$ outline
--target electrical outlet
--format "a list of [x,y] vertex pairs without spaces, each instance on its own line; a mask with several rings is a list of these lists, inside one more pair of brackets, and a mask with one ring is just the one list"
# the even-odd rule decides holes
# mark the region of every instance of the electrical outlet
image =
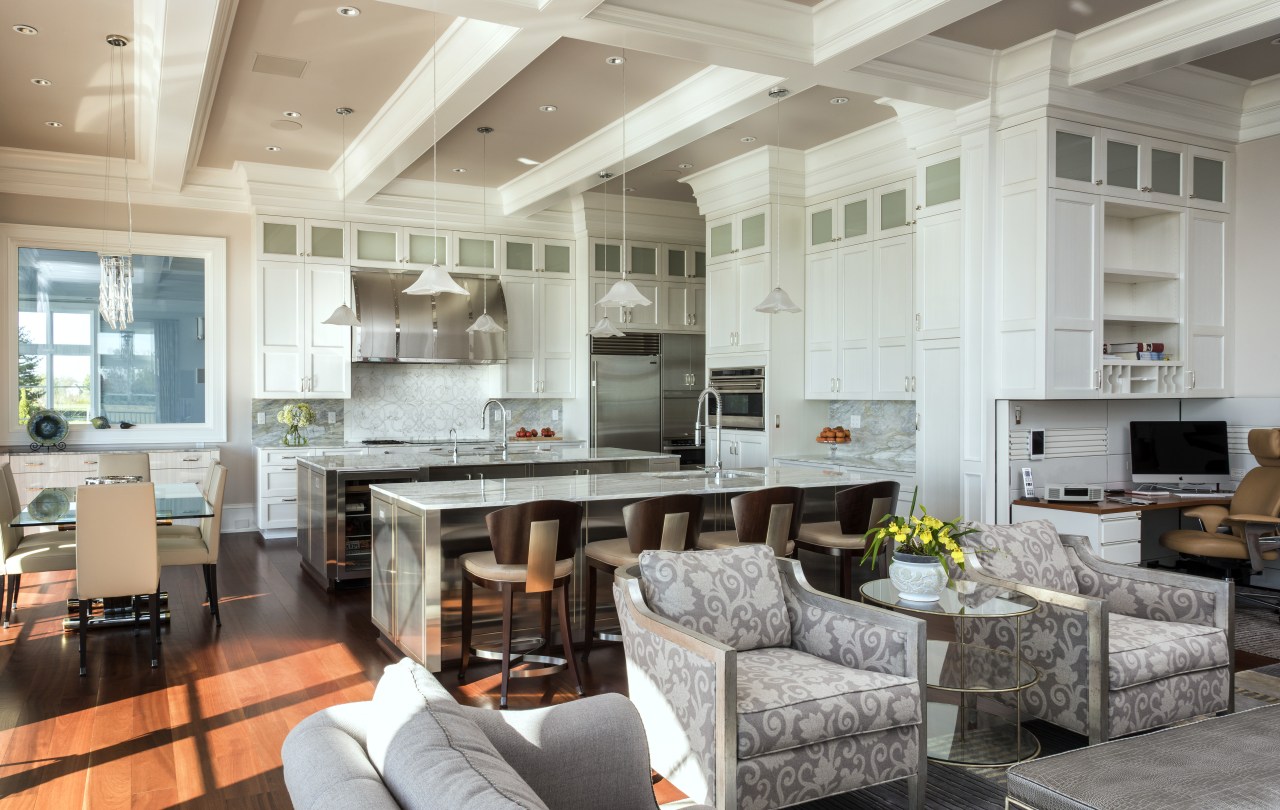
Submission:
[[861,419],[860,415],[853,415],[849,417],[849,424],[846,426],[851,429],[855,429],[860,428],[861,424]]
[[551,417],[552,421],[560,419],[560,409],[553,409],[551,412]]
[[262,425],[266,423],[265,414],[266,413],[260,412],[256,414],[257,418],[257,424]]
[[336,412],[332,411],[328,411],[327,416],[328,424],[332,425],[336,423]]

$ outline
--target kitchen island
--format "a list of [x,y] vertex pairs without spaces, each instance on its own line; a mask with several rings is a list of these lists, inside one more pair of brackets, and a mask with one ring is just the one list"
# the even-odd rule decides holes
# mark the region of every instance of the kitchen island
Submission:
[[[435,483],[392,483],[372,485],[372,619],[387,644],[436,672],[460,654],[461,568],[457,560],[462,554],[490,549],[484,518],[488,513],[502,507],[533,500],[556,499],[582,503],[585,514],[570,598],[573,621],[580,638],[585,566],[581,546],[589,541],[624,536],[622,509],[631,502],[671,494],[699,494],[705,499],[703,531],[732,528],[729,498],[740,492],[781,485],[806,488],[804,520],[832,520],[836,490],[864,480],[854,474],[792,466],[775,466],[749,470],[725,471],[719,475],[690,471],[470,480]],[[479,591],[474,616],[474,644],[487,644],[497,638],[501,612],[495,601],[486,602]],[[517,600],[516,635],[539,635],[540,622],[535,600]],[[597,598],[602,618],[612,615],[611,583],[602,578]]]
[[364,581],[370,578],[370,487],[371,483],[465,481],[587,475],[678,470],[678,457],[659,453],[604,447],[563,447],[535,449],[516,444],[505,452],[459,452],[403,446],[376,453],[337,453],[297,458],[297,542],[303,568],[327,588],[346,581]]

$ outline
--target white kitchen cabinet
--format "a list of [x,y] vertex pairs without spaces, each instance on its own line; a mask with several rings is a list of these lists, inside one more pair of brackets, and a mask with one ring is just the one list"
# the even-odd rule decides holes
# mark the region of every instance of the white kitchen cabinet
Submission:
[[963,225],[960,210],[956,209],[918,218],[915,233],[915,256],[916,340],[923,340],[961,337],[964,307],[963,302]]
[[1187,342],[1185,376],[1185,396],[1204,397],[1229,397],[1227,337],[1230,320],[1229,310],[1230,302],[1227,269],[1230,265],[1231,243],[1228,230],[1228,215],[1192,209],[1188,217],[1189,236],[1187,270]]
[[1230,211],[1230,185],[1233,172],[1233,161],[1230,153],[1196,146],[1187,146],[1188,177],[1189,183],[1188,204],[1194,208],[1223,212]]
[[705,281],[707,269],[706,252],[702,247],[664,244],[666,259],[665,271],[668,278],[674,281],[699,279]]
[[951,149],[923,158],[918,165],[915,186],[917,198],[914,208],[918,230],[920,218],[960,211],[961,191],[961,161],[958,149]]
[[540,275],[536,277],[522,276],[504,276],[502,282],[508,317],[508,362],[505,367],[504,395],[532,398],[573,398],[575,389],[573,371],[576,336],[574,332],[574,284],[572,280]]
[[664,283],[660,289],[664,292],[663,317],[663,324],[666,330],[682,332],[705,332],[706,288],[705,283],[685,283],[672,280]]
[[[767,466],[769,462],[768,439],[765,431],[735,430],[724,430],[721,446],[721,464],[724,469],[737,469]],[[706,454],[706,464],[714,464],[716,430],[710,429],[705,436]]]
[[916,467],[919,486],[927,498],[926,504],[931,513],[945,519],[964,513],[963,471],[965,429],[963,400],[965,384],[962,339],[958,338],[919,340],[915,345],[919,385],[916,394]]
[[914,399],[913,355],[912,346],[914,329],[912,236],[906,235],[872,242],[874,268],[871,304],[874,308],[874,332],[873,345],[875,377],[873,399]]
[[421,268],[435,264],[445,267],[452,267],[451,232],[425,228],[405,227],[399,231],[399,251],[402,255],[401,266]]
[[806,346],[806,399],[869,399],[874,397],[874,362],[873,337],[878,308],[871,303],[874,286],[874,243],[860,243],[810,255],[807,262],[805,324]]
[[1087,537],[1094,553],[1107,561],[1122,564],[1137,565],[1142,563],[1141,524],[1141,512],[1135,511],[1099,513],[1095,510],[1081,511],[1015,504],[1011,508],[1011,517],[1014,522],[1034,520],[1046,520],[1053,524],[1059,534],[1073,534]]
[[899,182],[875,188],[872,193],[873,231],[875,240],[911,234],[915,223],[914,182],[911,178]]
[[353,263],[362,267],[396,269],[402,268],[408,260],[408,246],[405,228],[400,226],[352,223],[352,251],[354,259]]
[[258,350],[255,397],[350,398],[350,328],[322,323],[340,305],[351,301],[349,270],[345,267],[302,264],[290,262],[264,262],[260,264],[257,309]]
[[498,238],[490,234],[463,232],[454,232],[452,238],[454,265],[450,268],[463,272],[488,274],[495,272]]
[[770,257],[766,254],[711,264],[708,269],[707,296],[707,354],[719,354],[767,351],[769,347],[769,316],[755,311],[754,307],[766,297],[771,289]]
[[618,240],[593,238],[588,241],[591,259],[589,272],[598,275],[620,275],[622,268],[622,258],[625,254],[627,259],[626,268],[628,277],[657,280],[662,274],[662,265],[666,258],[661,244],[631,240]]
[[[1194,167],[1188,161],[1188,147],[1182,144],[1127,132],[1083,125],[1054,119],[1049,122],[1048,171],[1049,185],[1057,189],[1099,193],[1114,197],[1186,206],[1188,201],[1190,172]],[[1225,198],[1225,187],[1212,191],[1212,167],[1202,163],[1206,194]]]
[[572,241],[540,238],[503,236],[502,241],[502,269],[504,274],[515,273],[546,273],[567,276],[574,275],[574,246]]
[[806,252],[820,251],[841,245],[869,241],[872,237],[872,224],[871,205],[872,189],[808,207],[806,211]]
[[770,250],[769,205],[764,205],[732,214],[708,221],[707,263],[716,263],[758,255],[767,254]]
[[261,216],[257,218],[258,236],[258,256],[260,260],[303,261],[313,264],[347,264],[349,252],[346,224],[340,221],[318,220],[290,217]]
[[655,329],[667,319],[663,309],[665,303],[662,299],[665,291],[661,282],[640,277],[628,276],[638,291],[652,302],[649,306],[627,308],[615,307],[601,307],[597,302],[607,294],[617,280],[603,280],[593,281],[591,285],[593,305],[591,323],[596,323],[607,314],[616,326],[647,331]]
[[1102,199],[1095,195],[1059,191],[1050,193],[1048,263],[1051,268],[1048,291],[1052,303],[1046,316],[1048,334],[1044,384],[1047,397],[1054,398],[1097,398],[1101,387],[1100,346],[1102,340],[1101,251]]

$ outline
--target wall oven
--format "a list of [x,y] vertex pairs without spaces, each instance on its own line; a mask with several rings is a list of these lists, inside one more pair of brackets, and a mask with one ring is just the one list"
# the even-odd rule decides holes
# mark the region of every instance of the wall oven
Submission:
[[[723,424],[724,428],[765,430],[765,369],[760,367],[710,369],[708,384],[720,394],[723,405]],[[714,399],[711,408],[714,410]]]

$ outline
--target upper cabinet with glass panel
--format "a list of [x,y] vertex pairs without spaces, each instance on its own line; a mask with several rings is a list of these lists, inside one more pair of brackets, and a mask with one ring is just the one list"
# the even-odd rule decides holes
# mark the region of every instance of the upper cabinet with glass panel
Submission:
[[872,236],[871,197],[872,189],[808,207],[806,221],[806,252],[817,252],[833,248],[840,245],[853,244],[870,240]]
[[[17,263],[17,299],[12,303],[17,332],[7,336],[18,370],[5,411],[11,440],[32,412],[45,407],[63,413],[72,425],[71,443],[209,441],[225,441],[225,242],[214,238],[134,236],[131,322],[112,330],[98,313],[101,232],[4,226]],[[101,416],[116,428],[122,421],[138,427],[128,435],[92,429],[87,422]],[[283,247],[264,238],[263,246]]]
[[877,239],[903,235],[911,232],[915,223],[913,188],[914,184],[912,180],[908,179],[890,185],[878,187],[873,191],[872,207],[875,220],[874,234]]
[[[1055,120],[1051,120],[1049,135],[1050,184],[1053,188],[1099,193],[1109,196],[1178,205],[1190,205],[1225,211],[1227,204],[1227,154],[1130,133]],[[1206,188],[1204,195],[1194,189],[1198,183]],[[1196,155],[1203,156],[1198,165]]]
[[339,221],[317,220],[287,217],[265,217],[258,217],[258,232],[259,258],[265,260],[303,261],[314,264],[347,264],[349,255],[348,232],[345,223]]
[[707,262],[715,263],[767,253],[770,249],[769,205],[764,205],[707,222]]
[[958,149],[952,149],[924,158],[920,163],[917,173],[916,188],[919,192],[915,206],[915,218],[930,216],[956,210],[960,208],[961,188],[961,162]]
[[574,247],[572,241],[526,237],[503,236],[502,241],[502,272],[523,274],[546,273],[561,275],[572,275],[574,268],[573,253]]

